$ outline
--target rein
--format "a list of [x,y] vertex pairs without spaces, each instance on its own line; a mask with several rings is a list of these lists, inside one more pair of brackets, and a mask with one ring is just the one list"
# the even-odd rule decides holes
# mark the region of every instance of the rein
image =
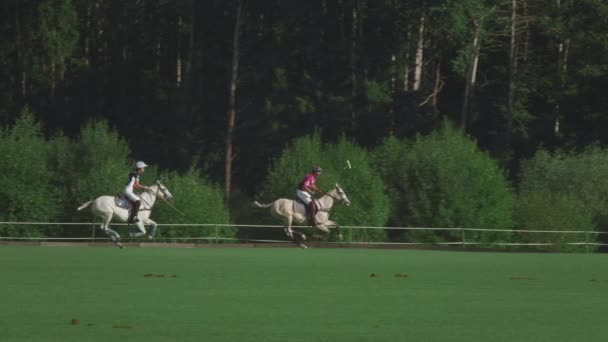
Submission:
[[[173,205],[166,199],[167,195],[165,191],[163,190],[161,186],[157,186],[157,189],[155,193],[149,190],[146,190],[146,191],[157,198],[161,199],[163,201],[181,215],[184,216],[184,214]],[[163,196],[159,196],[159,192],[162,192]]]
[[334,197],[331,193],[331,191],[329,191],[324,195],[326,195],[335,200],[341,202],[344,200],[340,198],[342,197]]

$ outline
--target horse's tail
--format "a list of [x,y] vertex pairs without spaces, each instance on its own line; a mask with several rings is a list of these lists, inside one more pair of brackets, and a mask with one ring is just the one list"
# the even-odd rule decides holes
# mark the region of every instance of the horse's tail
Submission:
[[79,211],[80,211],[85,208],[89,206],[93,201],[92,199],[91,201],[89,201],[83,204],[76,209]]
[[266,204],[262,204],[257,201],[253,201],[255,202],[253,203],[255,207],[262,208],[267,208],[273,205],[274,201],[273,203]]

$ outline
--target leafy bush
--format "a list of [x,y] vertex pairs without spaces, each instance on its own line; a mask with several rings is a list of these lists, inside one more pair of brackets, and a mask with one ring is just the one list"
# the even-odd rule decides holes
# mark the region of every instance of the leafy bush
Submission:
[[[71,205],[66,206],[64,215],[66,221],[93,222],[99,222],[98,218],[93,216],[88,208],[79,213],[74,209],[80,204],[103,195],[114,195],[121,192],[127,181],[127,173],[134,167],[129,157],[130,150],[126,141],[104,120],[91,120],[82,127],[79,137],[70,143],[63,142],[62,147],[55,150],[60,154],[65,154],[67,149],[67,155],[56,155],[60,167],[57,171],[61,174],[66,174],[62,178],[65,182],[67,196]],[[72,230],[71,234],[82,235],[78,230]]]
[[[51,179],[51,171],[48,166],[49,149],[41,132],[41,127],[29,112],[23,112],[12,127],[4,128],[0,133],[0,172],[2,176],[0,180],[0,216],[3,221],[37,221],[48,222],[56,216],[57,206],[50,183]],[[42,236],[47,229],[39,226],[4,225],[0,227],[0,235],[7,236]]]
[[[513,225],[513,214],[514,196],[503,173],[494,160],[480,150],[472,140],[450,124],[446,122],[441,129],[427,136],[419,137],[412,141],[401,141],[395,138],[389,138],[373,152],[374,164],[382,176],[392,203],[390,221],[391,225],[413,227],[446,228],[455,227],[505,229],[510,230]],[[392,236],[399,240],[437,242],[460,240],[462,233],[453,231],[413,230],[406,233],[397,232]],[[467,241],[487,242],[510,239],[505,233],[475,232],[467,232]]]
[[[580,199],[564,194],[555,193],[545,190],[524,192],[520,197],[516,212],[517,226],[519,230],[525,230],[536,231],[540,230],[557,231],[594,231],[593,212],[582,203]],[[540,245],[534,247],[541,250],[562,251],[576,251],[586,248],[566,243],[583,242],[589,237],[582,233],[548,233],[520,232],[513,235],[516,242],[531,243],[548,243],[553,245],[544,246]]]
[[[188,172],[181,174],[174,172],[165,172],[159,178],[163,184],[167,187],[174,197],[174,201],[171,205],[157,201],[154,208],[152,219],[159,223],[188,223],[207,224],[205,223],[229,224],[229,213],[225,206],[223,193],[218,186],[212,184],[203,177],[199,169],[192,167]],[[204,227],[177,226],[166,229],[159,229],[159,237],[175,238],[180,237],[208,237],[231,238],[235,236],[236,229],[224,226]],[[183,215],[178,212],[170,206],[175,206]]]
[[590,207],[599,215],[608,215],[608,196],[608,180],[605,176],[608,172],[608,150],[593,144],[580,152],[567,152],[559,151],[552,154],[543,149],[537,151],[533,158],[522,162],[519,190],[523,193],[534,191],[546,190],[552,193],[565,194],[578,198],[586,206]]
[[[608,218],[608,180],[605,176],[608,172],[608,150],[593,144],[580,152],[573,152],[559,151],[551,153],[543,149],[537,151],[533,158],[522,162],[519,190],[522,201],[517,220],[520,229],[540,229],[527,223],[526,219],[541,223],[545,220],[551,220],[547,224],[555,225],[556,230],[584,231],[589,230],[606,230],[606,222]],[[550,218],[543,218],[548,206],[555,207],[562,211],[558,214],[563,217],[562,221],[558,224]],[[539,205],[539,200],[533,201],[529,198],[534,198],[540,193],[547,197],[545,205]],[[569,242],[576,237],[581,242],[580,235],[567,236]],[[589,217],[591,217],[593,226],[589,226]],[[563,213],[567,213],[572,217],[565,218]],[[563,245],[559,250],[564,250]]]

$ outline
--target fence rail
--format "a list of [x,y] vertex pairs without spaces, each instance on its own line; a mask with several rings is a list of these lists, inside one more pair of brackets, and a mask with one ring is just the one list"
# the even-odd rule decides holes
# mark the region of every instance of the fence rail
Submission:
[[[432,243],[426,242],[383,242],[361,241],[339,242],[324,242],[324,244],[351,244],[420,246],[418,245],[472,246],[487,245],[504,247],[527,246],[550,246],[563,245],[593,247],[608,246],[608,243],[601,243],[593,241],[590,237],[604,234],[608,234],[608,232],[590,231],[529,230],[510,230],[500,229],[453,227],[394,227],[372,226],[341,226],[342,229],[398,230],[409,231],[461,231],[461,241]],[[466,235],[468,231],[473,232],[521,233],[583,234],[585,241],[558,243],[548,242],[533,242],[529,243],[519,242],[484,242],[466,241]],[[34,237],[0,236],[0,241],[59,241],[105,241],[109,238],[96,236],[95,231],[99,226],[99,222],[0,222],[0,227],[12,225],[56,227],[91,227],[91,235],[86,237]],[[290,241],[284,240],[234,238],[219,237],[216,230],[215,236],[182,237],[162,237],[174,241],[242,242],[271,243],[284,243]],[[252,228],[273,228],[282,229],[283,225],[237,224],[228,224],[164,223],[157,227],[168,227],[172,229],[202,227],[215,227]],[[125,223],[116,223],[112,226],[129,226]],[[307,226],[293,226],[293,228],[310,228]]]

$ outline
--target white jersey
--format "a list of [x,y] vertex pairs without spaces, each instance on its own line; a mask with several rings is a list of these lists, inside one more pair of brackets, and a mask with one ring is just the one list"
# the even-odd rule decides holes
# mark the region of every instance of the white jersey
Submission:
[[139,181],[139,174],[136,172],[131,172],[133,173],[129,173],[128,180],[127,184],[126,184],[124,189],[124,193],[130,200],[134,201],[138,201],[141,199],[133,192],[134,188],[134,184]]

